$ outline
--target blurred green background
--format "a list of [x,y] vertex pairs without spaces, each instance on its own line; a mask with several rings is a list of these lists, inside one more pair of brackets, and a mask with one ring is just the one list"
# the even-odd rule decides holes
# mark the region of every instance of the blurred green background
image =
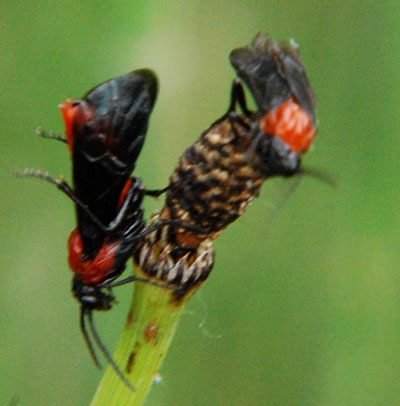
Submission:
[[[161,88],[148,137],[136,171],[151,189],[164,186],[180,155],[227,108],[233,71],[227,59],[231,49],[247,44],[259,30],[268,31],[276,40],[294,38],[300,44],[305,65],[318,98],[319,134],[314,148],[304,159],[305,167],[320,168],[337,177],[336,190],[307,177],[280,210],[275,210],[290,187],[282,180],[267,181],[262,194],[241,219],[227,229],[216,243],[217,261],[212,276],[188,308],[161,372],[164,381],[154,387],[146,405],[277,405],[281,406],[400,405],[400,294],[399,193],[400,27],[400,1],[260,1],[71,1],[65,2],[3,0],[0,6],[1,189],[0,324],[0,405],[6,405],[15,394],[22,406],[88,405],[101,375],[91,361],[78,328],[78,306],[70,294],[71,273],[66,264],[66,240],[75,223],[72,203],[52,186],[34,179],[15,179],[11,174],[14,168],[40,168],[57,176],[70,174],[70,158],[64,145],[34,136],[37,125],[62,133],[63,123],[56,105],[69,97],[79,97],[96,84],[136,68],[151,67],[158,73]],[[113,348],[124,323],[132,287],[122,287],[117,292],[120,303],[111,313],[95,315],[104,340]],[[162,200],[146,202],[147,213],[161,206]]]

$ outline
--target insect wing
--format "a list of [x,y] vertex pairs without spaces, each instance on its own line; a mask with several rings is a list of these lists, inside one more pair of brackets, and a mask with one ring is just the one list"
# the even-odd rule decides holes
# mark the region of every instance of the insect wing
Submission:
[[141,69],[108,81],[96,87],[85,96],[84,100],[94,108],[96,112],[93,121],[88,123],[88,133],[82,134],[78,142],[81,151],[92,161],[100,161],[103,165],[108,166],[117,173],[132,172],[135,163],[142,148],[147,130],[150,115],[156,99],[158,86],[155,74],[151,70]]
[[304,68],[300,60],[299,54],[296,48],[292,45],[288,45],[280,55],[279,63],[282,74],[286,79],[292,92],[304,110],[305,110],[309,113],[315,127],[316,123],[315,110],[316,98],[308,79]]
[[240,78],[246,83],[254,97],[259,109],[262,114],[280,105],[290,97],[290,89],[288,83],[279,71],[276,57],[279,47],[276,42],[270,39],[264,34],[258,34],[254,40],[252,46],[240,48],[233,50],[230,55],[230,61]]
[[310,114],[315,126],[315,97],[300,58],[300,54],[295,44],[291,43],[282,47],[275,41],[271,39],[264,33],[259,33],[255,38],[251,46],[237,49],[232,51],[230,57],[230,61],[241,79],[247,84],[255,99],[261,114],[263,114],[278,107],[290,97],[294,95],[302,107]]

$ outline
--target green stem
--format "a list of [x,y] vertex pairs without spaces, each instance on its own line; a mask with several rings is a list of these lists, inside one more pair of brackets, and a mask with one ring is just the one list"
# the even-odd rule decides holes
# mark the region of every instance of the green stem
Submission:
[[[192,294],[187,295],[183,300],[177,301],[172,290],[158,287],[144,283],[135,283],[135,288],[132,306],[126,325],[114,356],[117,363],[136,389],[134,393],[129,390],[112,368],[108,367],[106,372],[102,379],[95,395],[90,406],[138,406],[142,405],[150,390],[155,377],[166,354],[187,301]],[[137,276],[142,276],[140,269]]]

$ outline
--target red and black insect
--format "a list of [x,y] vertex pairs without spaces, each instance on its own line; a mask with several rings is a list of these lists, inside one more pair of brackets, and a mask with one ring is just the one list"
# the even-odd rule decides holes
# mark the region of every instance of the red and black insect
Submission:
[[132,254],[132,248],[145,225],[141,203],[145,192],[141,180],[130,176],[143,145],[150,115],[156,99],[157,91],[157,79],[150,70],[140,70],[108,81],[93,89],[81,100],[69,100],[60,106],[66,126],[67,142],[72,154],[73,170],[73,191],[67,191],[75,198],[78,225],[69,238],[69,263],[74,274],[73,293],[82,304],[83,310],[108,310],[114,298],[104,291],[103,286],[108,285],[123,272],[126,262]]
[[68,100],[60,105],[66,127],[66,138],[49,134],[41,133],[44,137],[58,139],[67,143],[72,157],[73,188],[63,180],[57,180],[46,174],[36,171],[27,170],[22,174],[42,178],[54,184],[75,202],[77,226],[70,235],[68,244],[69,254],[69,264],[74,274],[72,288],[73,294],[81,304],[80,323],[81,329],[96,365],[100,366],[92,345],[86,324],[86,319],[95,341],[107,359],[124,382],[133,389],[101,341],[94,327],[92,315],[93,310],[109,310],[115,298],[110,292],[110,288],[139,279],[134,277],[130,277],[118,282],[113,282],[123,273],[127,261],[132,255],[145,227],[143,215],[142,201],[145,194],[158,195],[163,191],[146,191],[140,179],[131,175],[144,142],[149,120],[157,95],[158,87],[157,78],[151,70],[143,69],[110,80],[101,84],[90,91],[80,100]]
[[[300,171],[300,156],[309,149],[317,133],[315,111],[315,97],[302,63],[297,45],[293,41],[282,46],[262,32],[255,37],[251,46],[233,50],[230,55],[230,60],[238,75],[248,86],[256,102],[258,109],[252,129],[258,132],[252,149],[260,155],[260,168],[267,176],[282,175],[290,176]],[[236,95],[246,116],[254,120],[254,115],[248,111],[240,83],[236,82]]]

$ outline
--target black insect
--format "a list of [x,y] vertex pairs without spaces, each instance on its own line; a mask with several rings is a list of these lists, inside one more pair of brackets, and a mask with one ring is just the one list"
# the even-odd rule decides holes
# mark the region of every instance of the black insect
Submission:
[[73,295],[81,303],[80,323],[81,329],[95,363],[100,366],[92,344],[86,324],[87,319],[92,336],[110,364],[125,383],[133,390],[133,388],[112,358],[100,339],[93,324],[92,310],[110,310],[115,299],[109,289],[141,278],[130,277],[118,282],[114,282],[124,271],[127,260],[131,257],[145,226],[143,215],[142,201],[145,194],[156,196],[163,191],[146,191],[140,179],[131,175],[144,142],[150,116],[157,96],[158,85],[156,75],[151,70],[141,69],[110,80],[101,84],[90,91],[80,100],[68,100],[60,105],[66,127],[66,139],[52,134],[40,133],[44,137],[57,139],[67,143],[72,157],[73,188],[63,180],[57,180],[38,171],[26,170],[21,175],[39,177],[53,183],[75,203],[77,220],[77,228],[73,230],[69,238],[69,264],[74,274],[72,286]]

